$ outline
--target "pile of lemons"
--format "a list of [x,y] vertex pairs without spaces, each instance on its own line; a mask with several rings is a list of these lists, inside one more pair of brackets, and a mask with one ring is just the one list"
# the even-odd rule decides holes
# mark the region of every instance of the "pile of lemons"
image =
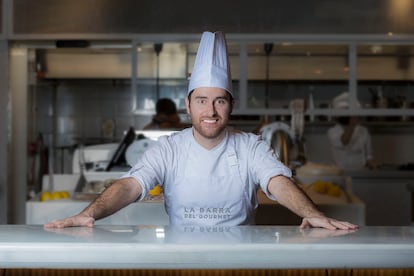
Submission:
[[42,192],[40,196],[40,201],[45,202],[43,201],[55,200],[66,199],[70,198],[70,193],[67,191],[53,191],[55,192],[44,191],[46,192]]
[[149,195],[153,196],[157,196],[161,194],[162,190],[161,186],[157,184],[153,189],[149,190]]
[[324,194],[336,197],[340,197],[341,195],[341,188],[337,185],[332,182],[328,181],[316,180],[316,181],[312,183],[313,189],[316,192],[322,194]]

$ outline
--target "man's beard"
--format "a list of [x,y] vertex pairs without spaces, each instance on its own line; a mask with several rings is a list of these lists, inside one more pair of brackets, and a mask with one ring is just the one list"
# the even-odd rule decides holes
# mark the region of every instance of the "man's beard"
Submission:
[[203,127],[201,122],[195,123],[192,124],[194,128],[198,133],[200,135],[205,138],[212,139],[214,139],[220,136],[223,132],[226,129],[228,120],[223,120],[221,117],[221,124],[217,127],[213,128],[209,128],[204,126]]

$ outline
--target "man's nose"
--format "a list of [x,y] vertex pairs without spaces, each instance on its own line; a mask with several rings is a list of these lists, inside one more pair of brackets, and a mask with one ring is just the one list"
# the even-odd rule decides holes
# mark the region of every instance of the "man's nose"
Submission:
[[211,116],[216,114],[216,106],[215,108],[216,101],[211,101],[207,106],[207,111],[210,116],[211,114]]

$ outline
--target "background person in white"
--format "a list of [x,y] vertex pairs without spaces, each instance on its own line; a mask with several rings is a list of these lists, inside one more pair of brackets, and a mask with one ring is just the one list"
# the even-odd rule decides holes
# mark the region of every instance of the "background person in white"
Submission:
[[305,194],[291,180],[291,171],[278,160],[267,143],[257,135],[234,131],[226,127],[233,108],[233,100],[230,71],[227,54],[227,47],[224,34],[220,32],[203,32],[188,90],[186,101],[186,108],[192,123],[192,127],[159,139],[157,143],[145,152],[143,156],[128,173],[109,187],[93,202],[78,215],[46,224],[45,227],[93,226],[95,220],[108,216],[129,204],[146,196],[149,190],[159,183],[163,187],[166,207],[172,226],[183,225],[198,225],[202,226],[217,225],[241,225],[254,223],[254,215],[257,205],[256,191],[260,186],[265,193],[303,218],[301,227],[321,227],[329,229],[357,229],[354,224],[329,218],[319,211]]
[[[337,118],[337,123],[332,128],[328,129],[328,136],[334,161],[337,166],[343,169],[361,169],[366,167],[372,169],[376,167],[376,164],[373,157],[370,134],[367,128],[360,124],[360,118],[357,116],[342,116]],[[345,109],[349,108],[349,92],[344,92],[333,99],[333,107],[337,109]]]

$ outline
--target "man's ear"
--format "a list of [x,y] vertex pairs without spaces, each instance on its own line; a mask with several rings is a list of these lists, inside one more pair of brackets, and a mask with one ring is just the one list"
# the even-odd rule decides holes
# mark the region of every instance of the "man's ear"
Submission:
[[185,100],[187,114],[190,114],[190,102],[188,97],[186,97]]
[[234,98],[231,99],[231,104],[230,113],[228,114],[232,114],[234,108],[235,102]]

